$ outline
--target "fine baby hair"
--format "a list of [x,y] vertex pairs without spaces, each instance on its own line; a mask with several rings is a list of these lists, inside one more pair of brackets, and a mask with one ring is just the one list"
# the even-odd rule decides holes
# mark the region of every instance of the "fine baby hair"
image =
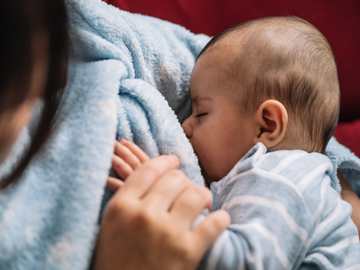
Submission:
[[295,17],[270,17],[250,21],[237,25],[218,34],[206,45],[197,58],[218,46],[225,49],[228,43],[241,47],[238,54],[234,55],[234,64],[230,69],[231,76],[237,80],[237,90],[241,92],[240,110],[242,114],[249,114],[255,112],[260,105],[267,99],[274,99],[280,101],[285,107],[289,115],[289,126],[287,132],[293,129],[292,138],[295,133],[298,138],[294,138],[303,150],[310,152],[324,152],[326,146],[334,132],[338,121],[340,95],[336,64],[333,52],[327,40],[313,25],[302,19]]

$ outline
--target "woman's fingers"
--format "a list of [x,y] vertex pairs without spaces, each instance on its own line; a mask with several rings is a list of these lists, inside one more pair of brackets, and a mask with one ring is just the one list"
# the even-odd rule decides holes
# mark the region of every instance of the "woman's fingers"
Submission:
[[139,167],[142,163],[136,155],[126,146],[116,141],[114,150],[115,154],[121,158],[124,161],[134,170]]
[[109,189],[115,192],[116,191],[124,185],[124,182],[122,180],[112,177],[108,177],[106,185]]
[[112,167],[120,177],[120,178],[124,180],[127,179],[128,176],[133,173],[133,171],[132,167],[121,158],[119,156],[115,155],[113,155],[112,160]]
[[213,198],[211,192],[207,188],[193,185],[187,189],[178,197],[173,206],[170,212],[171,216],[185,227],[190,228],[190,227],[194,221],[202,211],[202,210],[206,208],[210,209],[212,204]]
[[149,160],[146,162],[129,176],[125,184],[117,194],[120,193],[119,196],[133,199],[135,198],[139,199],[143,197],[155,183],[159,180],[162,175],[171,170],[176,169],[179,165],[179,161],[177,157],[171,155],[167,156],[163,155],[153,159]]
[[[161,156],[146,162],[130,175],[127,180],[109,201],[105,209],[100,230],[94,262],[94,269],[111,269],[116,265],[121,265],[123,269],[195,269],[205,252],[226,227],[230,217],[221,211],[209,215],[191,232],[190,225],[204,207],[211,207],[211,192],[203,188],[191,185],[186,176],[176,170],[180,162],[175,156]],[[166,201],[165,206],[159,207],[158,203],[162,200]],[[109,178],[108,183],[116,185],[116,180]],[[125,265],[130,261],[133,265]]]
[[176,169],[172,169],[174,170],[170,170],[161,176],[159,180],[155,183],[151,190],[151,192],[146,195],[143,199],[145,204],[156,209],[161,209],[167,211],[171,209],[174,203],[181,194],[186,191],[187,188],[192,187],[192,183],[184,173]]
[[148,155],[139,147],[137,145],[130,141],[125,139],[121,139],[120,142],[122,144],[126,146],[139,160],[141,164],[146,162],[146,161],[150,159]]
[[229,213],[224,210],[219,210],[209,214],[193,231],[192,234],[193,240],[193,244],[197,247],[194,251],[196,256],[203,256],[207,250],[230,224],[231,220]]

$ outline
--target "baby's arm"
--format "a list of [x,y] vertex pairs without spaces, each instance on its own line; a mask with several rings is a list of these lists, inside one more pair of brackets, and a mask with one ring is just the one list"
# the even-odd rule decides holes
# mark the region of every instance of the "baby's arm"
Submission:
[[[216,191],[215,209],[224,209],[230,213],[232,221],[228,229],[217,240],[200,265],[200,269],[206,269],[211,266],[215,269],[300,269],[310,269],[307,267],[313,267],[317,269],[342,269],[357,263],[358,258],[353,256],[360,251],[356,232],[349,218],[350,210],[347,204],[341,201],[337,194],[331,187],[326,177],[322,182],[309,187],[310,192],[300,192],[298,187],[291,182],[284,178],[274,177],[271,173],[267,173],[260,170],[253,170],[237,175],[232,175],[224,185],[219,185]],[[311,198],[322,198],[325,205]],[[308,203],[312,201],[318,202],[309,204],[314,208],[311,212]],[[322,190],[326,190],[321,197],[319,193]]]
[[[126,178],[132,174],[139,166],[151,158],[141,149],[135,144],[130,141],[125,139],[121,139],[120,142],[115,141],[114,154],[112,158],[112,166],[121,179],[126,180]],[[116,178],[108,177],[107,184],[108,188],[114,191],[122,186],[123,182]]]
[[255,170],[230,176],[216,189],[215,209],[223,209],[229,212],[231,217],[231,225],[217,240],[200,265],[200,270],[205,269],[212,265],[214,269],[263,269],[274,270],[295,269],[300,265],[305,256],[307,249],[306,244],[308,235],[311,230],[311,217],[306,204],[297,190],[285,180],[275,178],[270,175]]

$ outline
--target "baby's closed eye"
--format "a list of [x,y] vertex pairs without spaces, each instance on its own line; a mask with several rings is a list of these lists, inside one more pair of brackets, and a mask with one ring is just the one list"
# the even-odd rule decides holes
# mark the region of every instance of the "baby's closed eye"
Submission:
[[207,113],[200,113],[198,114],[194,117],[198,118],[202,116],[207,115]]

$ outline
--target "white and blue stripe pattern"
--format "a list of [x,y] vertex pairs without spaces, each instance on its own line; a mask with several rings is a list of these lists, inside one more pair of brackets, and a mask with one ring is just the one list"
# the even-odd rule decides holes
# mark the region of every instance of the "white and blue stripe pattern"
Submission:
[[215,198],[212,210],[223,209],[227,210],[231,215],[232,223],[212,247],[200,265],[199,269],[265,269],[269,270],[296,269],[360,269],[360,248],[358,231],[350,218],[351,206],[340,198],[339,194],[330,185],[331,181],[329,176],[332,172],[333,165],[327,156],[317,153],[307,153],[300,150],[267,152],[266,146],[258,142],[237,164],[228,175],[220,181],[212,184],[211,188]]

